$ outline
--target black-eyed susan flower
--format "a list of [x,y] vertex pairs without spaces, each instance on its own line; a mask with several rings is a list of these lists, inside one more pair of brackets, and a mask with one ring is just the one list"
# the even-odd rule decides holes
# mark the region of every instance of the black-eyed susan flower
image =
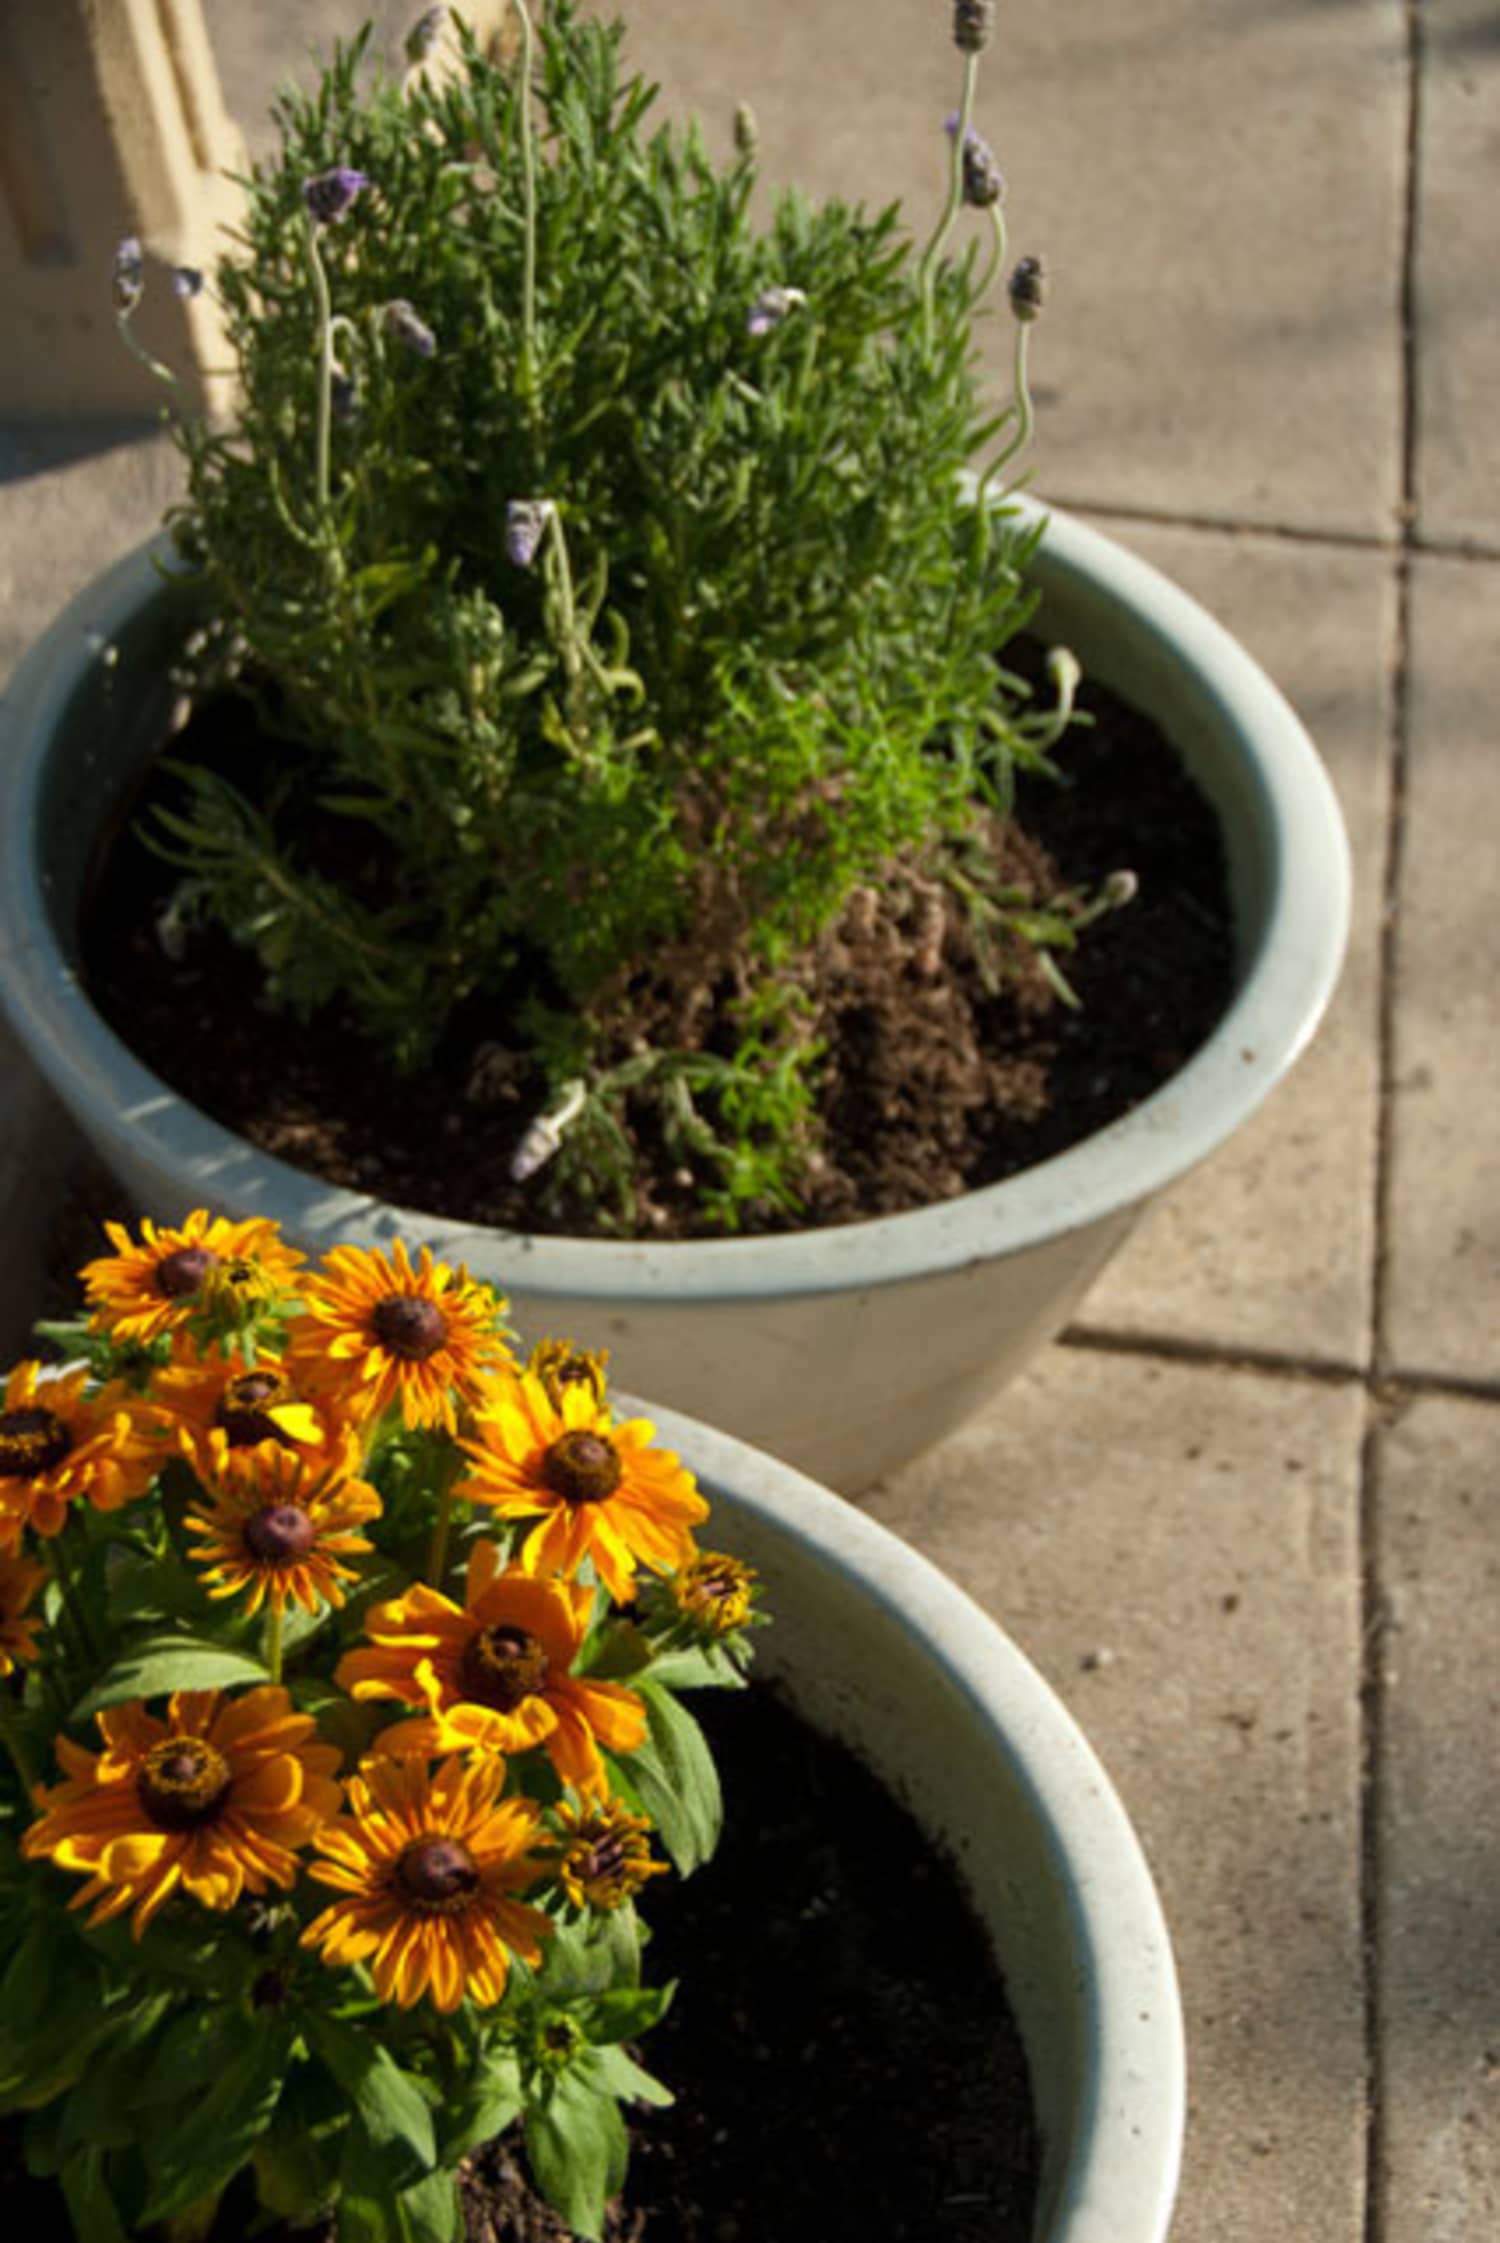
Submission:
[[29,1610],[37,1590],[46,1576],[46,1567],[15,1555],[0,1555],[0,1678],[9,1677],[20,1664],[33,1661],[38,1656],[34,1637],[42,1621]]
[[235,1312],[270,1306],[294,1292],[303,1257],[281,1241],[276,1224],[263,1217],[237,1221],[195,1209],[179,1227],[164,1227],[144,1219],[139,1242],[121,1225],[107,1222],[104,1231],[116,1251],[85,1264],[80,1273],[94,1326],[120,1341],[148,1342],[219,1306]]
[[279,1614],[290,1600],[314,1614],[322,1603],[337,1608],[344,1603],[344,1585],[357,1577],[358,1568],[344,1561],[369,1553],[372,1544],[358,1529],[381,1514],[379,1493],[343,1466],[261,1445],[254,1468],[207,1479],[202,1500],[189,1504],[185,1525],[210,1598],[244,1596],[251,1615],[267,1603]]
[[139,1701],[111,1707],[96,1716],[105,1749],[92,1754],[60,1736],[55,1747],[66,1780],[37,1794],[41,1817],[22,1834],[22,1853],[88,1878],[70,1905],[91,1908],[91,1925],[132,1910],[132,1931],[139,1939],[161,1907],[179,1891],[217,1912],[232,1908],[243,1893],[291,1887],[298,1871],[296,1853],[340,1806],[337,1749],[317,1742],[313,1719],[296,1711],[284,1689],[264,1685],[233,1697],[213,1692],[183,1692],[169,1698],[164,1717],[153,1716]]
[[583,1386],[598,1404],[603,1404],[606,1394],[609,1353],[607,1349],[594,1351],[583,1349],[570,1340],[546,1339],[535,1345],[526,1369],[540,1380],[555,1403],[564,1387],[575,1384]]
[[602,1791],[608,1782],[599,1747],[626,1754],[643,1742],[647,1724],[640,1698],[625,1686],[572,1674],[596,1592],[576,1582],[535,1579],[515,1568],[506,1569],[496,1544],[480,1541],[470,1560],[464,1608],[423,1584],[371,1609],[364,1622],[369,1645],[346,1654],[335,1678],[356,1700],[393,1699],[424,1710],[418,1717],[389,1726],[376,1740],[376,1752],[435,1754],[470,1749],[511,1755],[541,1744],[563,1781],[582,1794]]
[[88,1371],[83,1366],[55,1375],[35,1361],[24,1361],[9,1372],[0,1409],[0,1549],[13,1547],[26,1528],[50,1538],[61,1532],[73,1504],[84,1500],[100,1511],[114,1510],[142,1494],[159,1468],[160,1457],[145,1432],[142,1411],[123,1386],[113,1384],[90,1396]]
[[458,1485],[456,1493],[506,1519],[536,1518],[540,1523],[523,1544],[519,1563],[528,1573],[574,1575],[590,1561],[613,1598],[630,1601],[638,1568],[671,1573],[693,1556],[692,1528],[709,1514],[690,1473],[673,1453],[651,1447],[654,1428],[639,1418],[616,1425],[608,1408],[584,1384],[568,1384],[554,1397],[541,1378],[529,1373],[495,1390],[476,1415],[475,1438],[464,1443],[473,1469]]
[[564,1801],[553,1812],[558,1834],[553,1872],[572,1906],[608,1912],[632,1900],[652,1876],[666,1873],[669,1865],[651,1856],[649,1818],[633,1815],[616,1799],[588,1800],[579,1805]]
[[248,1363],[238,1354],[212,1348],[201,1354],[188,1344],[151,1381],[152,1404],[181,1453],[201,1477],[221,1481],[235,1477],[256,1477],[268,1454],[309,1455],[323,1461],[358,1456],[358,1435],[345,1415],[329,1402],[303,1390],[281,1359],[261,1353]]
[[665,1585],[678,1612],[706,1636],[724,1636],[743,1626],[749,1616],[758,1577],[753,1568],[725,1553],[701,1552],[671,1577]]
[[308,1925],[301,1939],[334,1968],[366,1963],[382,1999],[407,2009],[428,1994],[437,2010],[451,2013],[466,1999],[488,2008],[503,1998],[512,1956],[535,1965],[550,1924],[546,1914],[514,1897],[535,1883],[549,1865],[531,1851],[541,1810],[531,1801],[500,1798],[507,1767],[500,1758],[446,1759],[433,1771],[415,1757],[369,1760],[347,1785],[348,1813],[318,1831],[309,1874],[341,1896]]
[[304,1313],[294,1322],[289,1336],[288,1371],[363,1419],[398,1403],[405,1424],[457,1430],[456,1398],[474,1404],[493,1375],[509,1369],[512,1358],[496,1323],[504,1305],[490,1289],[472,1280],[465,1269],[436,1262],[424,1246],[414,1263],[400,1240],[389,1253],[348,1247],[334,1248],[302,1290]]

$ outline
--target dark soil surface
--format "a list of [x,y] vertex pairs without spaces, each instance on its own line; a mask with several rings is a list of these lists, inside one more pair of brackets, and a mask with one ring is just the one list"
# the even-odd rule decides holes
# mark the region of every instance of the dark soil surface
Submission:
[[[726,1792],[726,1831],[715,1861],[685,1882],[658,1880],[649,1895],[651,1981],[680,1980],[675,2004],[641,2049],[642,2059],[679,2097],[672,2108],[635,2113],[627,2187],[608,2213],[605,2243],[1029,2243],[1039,2160],[1025,2059],[989,1949],[954,1871],[890,1795],[848,1751],[815,1735],[766,1689],[694,1701],[714,1744]],[[462,2184],[467,2243],[567,2243],[569,2230],[531,2193],[511,2135],[471,2159]],[[54,2191],[18,2172],[10,2126],[0,2136],[0,2177],[20,2235],[65,2243],[68,2223]],[[238,2243],[229,2200],[216,2243]],[[290,2229],[260,2230],[267,2243],[294,2243]],[[309,2243],[329,2243],[329,2232],[300,2230]]]
[[[1140,882],[1136,900],[1090,925],[1061,964],[1081,1003],[1071,1011],[1018,950],[1018,970],[998,996],[986,988],[963,915],[952,899],[898,865],[880,891],[862,890],[797,971],[827,1050],[821,1095],[822,1143],[795,1228],[897,1213],[991,1183],[1061,1151],[1131,1109],[1176,1071],[1211,1032],[1233,992],[1233,943],[1223,853],[1215,818],[1151,723],[1103,688],[1084,686],[1079,701],[1094,723],[1074,729],[1057,755],[1064,781],[1023,780],[1013,821],[989,836],[1008,883],[1037,906],[1090,895],[1109,874],[1128,868]],[[509,1162],[544,1093],[524,1055],[494,1041],[494,1006],[482,1027],[457,1016],[432,1070],[418,1081],[397,1080],[335,1016],[304,1028],[265,1010],[254,961],[213,930],[194,931],[171,958],[157,932],[177,875],[139,841],[137,801],[102,859],[83,933],[85,981],[99,1008],[146,1063],[201,1108],[290,1164],[402,1206],[520,1231],[589,1232],[595,1222],[582,1206],[546,1202],[553,1176],[513,1183]],[[633,990],[619,1058],[637,1032],[659,1045],[712,1048],[714,992],[726,967],[683,944]],[[694,1184],[638,1118],[642,1232],[664,1238],[702,1231]],[[234,770],[265,749],[241,703],[210,704],[172,746]],[[747,1230],[795,1227],[771,1211]]]

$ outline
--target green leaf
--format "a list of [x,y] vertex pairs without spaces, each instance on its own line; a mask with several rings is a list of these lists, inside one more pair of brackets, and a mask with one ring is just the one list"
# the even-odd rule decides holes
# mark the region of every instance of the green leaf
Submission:
[[143,1639],[120,1658],[73,1710],[76,1720],[123,1701],[150,1698],[177,1691],[214,1690],[265,1683],[271,1679],[261,1662],[213,1643],[178,1635],[162,1634]]
[[138,2070],[133,2093],[128,2098],[131,2109],[141,2109],[165,2102],[175,2104],[220,2071],[244,2036],[244,2023],[238,2012],[223,2005],[194,2005],[173,2018],[159,2038],[149,2061]]
[[741,1689],[747,1686],[746,1676],[725,1647],[716,1644],[690,1647],[661,1653],[650,1663],[650,1681],[675,1690],[690,1688],[726,1688]]
[[722,1794],[712,1757],[698,1722],[666,1691],[647,1677],[635,1684],[648,1712],[648,1736],[641,1746],[620,1761],[631,1787],[656,1826],[663,1845],[679,1873],[685,1876],[712,1857],[722,1828]]
[[563,2073],[545,2104],[528,2111],[525,2123],[525,2144],[532,2175],[540,2192],[578,2236],[597,2243],[602,2233],[605,2204],[622,2183],[629,2152],[624,2122],[611,2094],[597,2092],[574,2073]]
[[129,2243],[128,2235],[108,2188],[105,2176],[105,2152],[101,2149],[89,2149],[65,2159],[58,2176],[73,2228],[75,2243]]
[[206,2094],[186,2104],[164,2128],[143,2129],[140,2138],[148,2169],[148,2197],[140,2219],[145,2226],[219,2193],[249,2157],[272,2120],[281,2092],[291,2037],[283,2024],[256,2030],[247,2019],[241,2048],[216,2075]]
[[310,2016],[306,2022],[307,2039],[346,2095],[357,2123],[345,2157],[345,2173],[357,2194],[384,2193],[432,2169],[438,2158],[431,2105],[415,2077],[402,2070],[370,2029],[358,2029],[326,2016]]
[[668,2107],[675,2102],[674,2094],[616,2044],[595,2048],[591,2053],[589,2074],[614,2096],[627,2100],[642,2101],[658,2107]]
[[455,2243],[462,2231],[459,2198],[452,2173],[435,2172],[419,2183],[390,2197],[343,2194],[338,2204],[337,2243]]
[[446,2096],[439,2112],[441,2161],[449,2167],[473,2148],[497,2138],[520,2113],[523,2102],[519,2062],[513,2050],[496,2047],[478,2061],[457,2093]]
[[664,1987],[619,1987],[595,1996],[577,2005],[575,2013],[592,2043],[598,2045],[636,2038],[657,2024],[670,2007],[676,1991],[675,1982]]

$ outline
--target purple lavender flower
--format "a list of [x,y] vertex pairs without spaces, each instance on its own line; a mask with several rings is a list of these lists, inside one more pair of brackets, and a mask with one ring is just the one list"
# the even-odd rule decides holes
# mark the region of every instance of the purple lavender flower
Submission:
[[115,250],[111,267],[114,303],[120,313],[129,313],[138,304],[144,291],[143,249],[139,238],[132,236],[121,239]]
[[[964,203],[971,207],[986,208],[1000,201],[1005,194],[1005,182],[993,153],[987,142],[972,127],[965,135],[962,165],[962,194]],[[951,140],[956,137],[959,124],[957,112],[945,118],[945,130]]]
[[510,500],[506,506],[505,551],[512,564],[528,570],[534,565],[548,525],[555,511],[554,503],[546,499]]
[[404,52],[408,63],[413,66],[420,64],[430,54],[440,38],[448,16],[448,8],[442,4],[428,7],[412,26],[405,37]]
[[388,336],[416,355],[431,359],[437,352],[437,338],[407,300],[397,299],[386,304],[383,315],[383,326]]
[[318,224],[328,225],[339,222],[347,215],[361,191],[371,183],[366,174],[346,166],[336,166],[328,171],[308,178],[303,183],[302,193],[305,206]]
[[1046,292],[1046,276],[1042,258],[1029,254],[1018,261],[1008,281],[1008,293],[1014,315],[1019,322],[1028,323],[1036,319],[1044,307]]
[[953,31],[954,43],[962,53],[973,54],[982,51],[989,41],[992,28],[993,0],[955,0]]
[[202,293],[205,283],[204,273],[200,269],[184,266],[173,267],[171,283],[174,293],[180,300],[187,301],[195,298]]
[[806,294],[799,288],[773,285],[763,290],[756,300],[747,317],[746,326],[750,335],[757,337],[765,335],[781,325],[792,309],[807,302]]

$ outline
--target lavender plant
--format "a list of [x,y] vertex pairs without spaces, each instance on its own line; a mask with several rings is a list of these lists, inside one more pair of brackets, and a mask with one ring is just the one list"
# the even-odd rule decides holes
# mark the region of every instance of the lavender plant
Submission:
[[[733,160],[716,168],[697,129],[650,128],[651,89],[622,69],[620,31],[555,0],[537,27],[519,0],[520,50],[509,65],[485,60],[462,21],[429,9],[412,31],[403,77],[365,85],[366,35],[339,52],[314,91],[280,98],[281,155],[252,174],[244,232],[215,276],[243,394],[232,430],[179,425],[190,489],[174,528],[204,598],[195,680],[236,678],[289,746],[249,781],[193,765],[154,835],[182,872],[173,917],[210,916],[258,953],[269,998],[302,1018],[336,1006],[399,1071],[427,1066],[460,1006],[530,1057],[544,1086],[514,1173],[594,1198],[604,1223],[632,1220],[632,1129],[643,1112],[726,1227],[748,1206],[792,1208],[814,1144],[819,1024],[787,970],[861,889],[901,868],[960,894],[996,976],[1011,944],[1063,951],[1099,899],[1023,908],[982,841],[985,815],[1008,809],[1016,769],[1042,767],[1069,717],[1077,667],[1059,657],[1056,706],[1039,707],[996,657],[1031,612],[1024,574],[1035,536],[1001,506],[960,504],[960,469],[1002,500],[1031,428],[1026,347],[1042,299],[1040,262],[1024,258],[1008,282],[1016,349],[1013,402],[991,416],[978,403],[974,323],[989,302],[1005,317],[1004,182],[973,122],[988,0],[957,0],[961,103],[948,125],[947,194],[924,248],[903,234],[899,215],[784,194],[757,224],[754,120],[738,119]],[[686,946],[714,997],[706,1027],[674,1042],[642,1000]],[[314,854],[302,836],[310,799],[359,845]],[[141,294],[138,244],[115,283],[123,331]],[[458,42],[455,70],[428,67],[443,40]]]

